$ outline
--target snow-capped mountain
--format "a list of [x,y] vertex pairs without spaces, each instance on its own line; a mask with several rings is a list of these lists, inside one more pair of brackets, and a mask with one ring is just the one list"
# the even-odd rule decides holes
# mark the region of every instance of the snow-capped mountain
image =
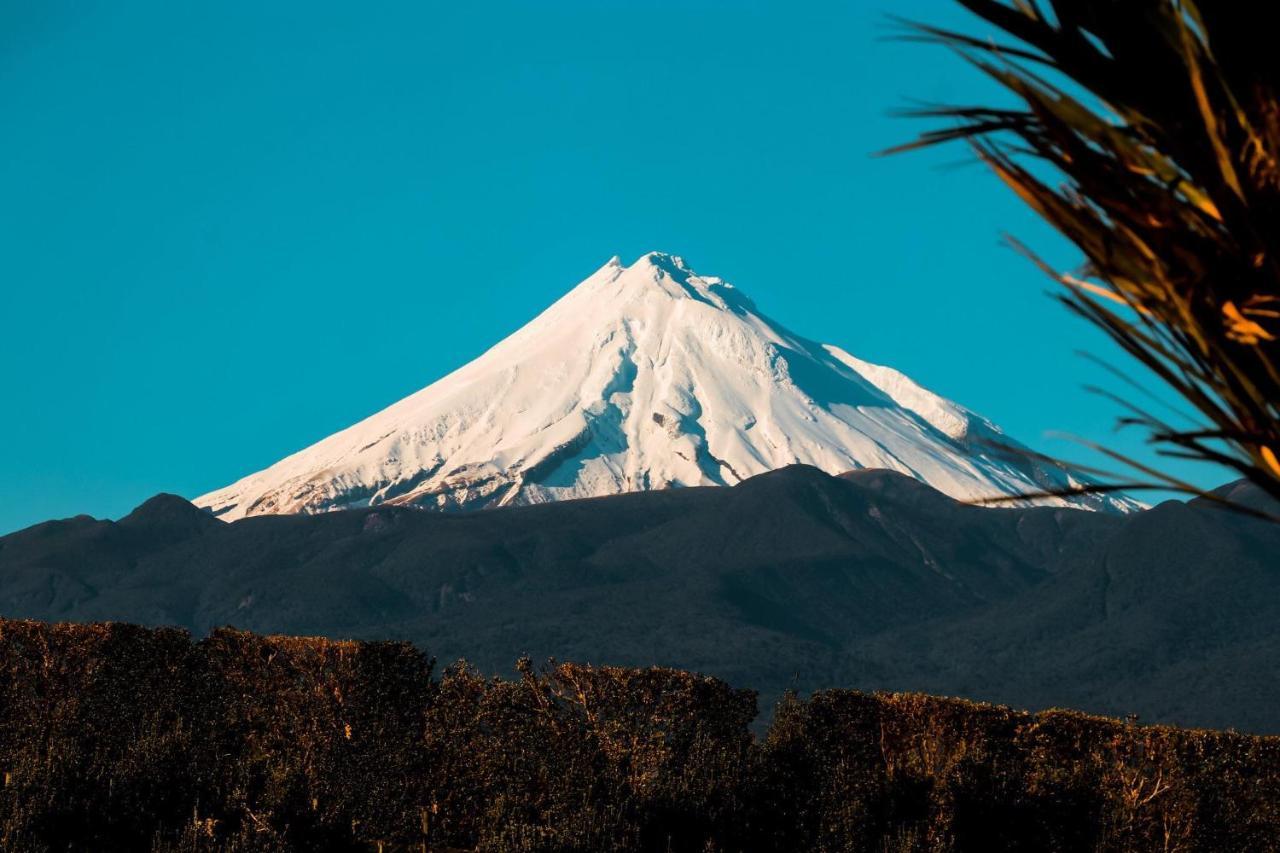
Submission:
[[[534,503],[680,486],[728,484],[793,463],[808,463],[833,474],[860,468],[886,468],[909,474],[958,499],[1011,495],[1075,484],[1083,479],[1057,467],[993,449],[989,441],[1020,448],[988,420],[929,391],[894,369],[864,362],[834,346],[807,341],[765,317],[745,295],[720,278],[696,275],[679,257],[650,252],[628,267],[613,258],[532,321],[469,364],[364,420],[196,502],[226,520],[261,514],[308,513],[385,503],[452,509]],[[1047,502],[1101,509],[1127,510],[1138,505],[1117,497],[1074,497]]]

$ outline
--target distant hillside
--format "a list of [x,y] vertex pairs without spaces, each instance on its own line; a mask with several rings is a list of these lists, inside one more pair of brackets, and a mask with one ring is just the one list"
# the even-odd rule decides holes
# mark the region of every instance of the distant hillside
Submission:
[[200,636],[221,624],[270,633],[409,640],[446,663],[463,656],[486,672],[507,672],[518,655],[630,666],[662,665],[703,672],[760,690],[766,713],[788,686],[804,691],[829,687],[929,691],[1038,708],[1060,706],[1155,721],[1280,733],[1280,557],[1280,528],[1198,504],[1171,503],[1128,516],[1055,508],[988,509],[962,505],[907,477],[866,470],[838,478],[798,465],[730,487],[679,489],[449,515],[393,507],[220,522],[175,496],[157,496],[117,523],[79,518],[50,522],[0,538],[0,615],[51,620],[113,620],[185,627]]
[[1280,849],[1280,738],[1138,726],[1061,710],[1038,714],[927,696],[829,691],[783,703],[763,740],[750,736],[756,696],[717,680],[677,670],[596,668],[564,663],[539,671],[524,664],[518,680],[489,680],[460,669],[433,678],[431,663],[409,644],[339,642],[220,631],[194,645],[183,632],[120,625],[74,626],[0,620],[0,849],[256,853],[260,851],[651,851],[655,853],[993,851],[1259,851]]

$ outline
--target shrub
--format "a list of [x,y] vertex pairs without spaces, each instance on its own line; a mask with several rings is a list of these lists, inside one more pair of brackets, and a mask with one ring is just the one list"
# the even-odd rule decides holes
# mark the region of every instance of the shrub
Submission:
[[756,696],[713,679],[675,670],[521,664],[519,680],[489,679],[459,664],[434,681],[431,661],[409,645],[258,636],[225,629],[194,645],[185,633],[120,625],[52,625],[0,621],[0,848],[20,850],[125,850],[222,851],[293,850],[679,851],[1280,850],[1280,739],[1127,724],[1060,710],[1037,714],[937,697],[833,690],[782,702],[762,743],[750,736]]

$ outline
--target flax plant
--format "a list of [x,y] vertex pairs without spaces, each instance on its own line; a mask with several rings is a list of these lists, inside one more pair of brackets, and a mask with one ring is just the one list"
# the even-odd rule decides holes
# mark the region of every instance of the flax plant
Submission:
[[[1123,424],[1143,428],[1159,454],[1222,465],[1280,499],[1280,143],[1280,64],[1262,4],[1201,0],[957,0],[1001,33],[995,41],[921,24],[909,24],[908,37],[948,45],[1014,96],[1012,106],[948,105],[911,111],[943,124],[895,151],[964,140],[1015,193],[1084,254],[1083,267],[1068,273],[1038,262],[1061,285],[1060,300],[1101,330],[1191,407],[1185,414],[1157,415],[1125,394]],[[1097,448],[1135,473],[1101,488],[1160,488],[1202,494],[1194,485],[1104,447]]]

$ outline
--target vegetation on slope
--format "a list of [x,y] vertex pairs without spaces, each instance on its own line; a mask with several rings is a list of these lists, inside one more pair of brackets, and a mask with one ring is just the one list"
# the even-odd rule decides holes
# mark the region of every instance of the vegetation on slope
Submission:
[[687,672],[552,665],[539,672],[523,662],[518,681],[488,680],[458,666],[433,679],[431,662],[409,644],[266,637],[224,629],[195,644],[182,631],[99,624],[83,626],[4,621],[0,625],[0,849],[127,850],[865,850],[1257,850],[1280,845],[1280,739],[1140,726],[1060,711],[1037,714],[926,696],[830,691],[784,702],[764,740],[751,738],[755,695]]

